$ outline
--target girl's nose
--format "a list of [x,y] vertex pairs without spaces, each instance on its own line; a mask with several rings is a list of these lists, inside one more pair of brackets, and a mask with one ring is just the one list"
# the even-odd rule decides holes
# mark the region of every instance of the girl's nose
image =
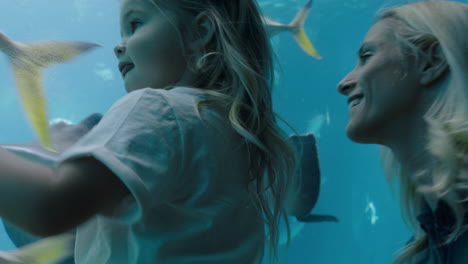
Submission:
[[337,87],[337,91],[343,95],[348,95],[351,89],[352,90],[356,85],[356,83],[350,72],[345,78],[338,83]]
[[121,42],[117,44],[114,48],[114,52],[117,58],[120,58],[121,55],[125,53],[126,49],[125,45]]

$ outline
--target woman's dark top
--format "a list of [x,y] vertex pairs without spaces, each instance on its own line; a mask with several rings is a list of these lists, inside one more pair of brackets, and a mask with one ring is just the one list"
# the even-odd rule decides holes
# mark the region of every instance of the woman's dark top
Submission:
[[[448,244],[443,244],[444,241],[453,229],[455,223],[454,214],[446,202],[440,200],[437,205],[436,210],[433,212],[426,202],[422,211],[417,218],[421,227],[427,235],[428,239],[428,248],[417,254],[408,264],[416,263],[417,264],[468,264],[468,233],[465,232],[454,241]],[[468,224],[468,216],[466,213],[464,219],[464,224]],[[413,237],[409,242],[413,241]]]

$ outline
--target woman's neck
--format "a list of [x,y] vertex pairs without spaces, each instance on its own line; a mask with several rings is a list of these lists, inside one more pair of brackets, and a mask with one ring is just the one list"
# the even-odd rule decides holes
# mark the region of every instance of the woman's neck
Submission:
[[[430,186],[432,183],[431,174],[433,173],[429,169],[434,161],[433,155],[429,152],[427,147],[428,141],[428,124],[423,120],[418,123],[413,123],[410,127],[406,127],[407,135],[389,142],[387,146],[391,149],[395,156],[401,167],[401,174],[405,177],[410,177],[409,180],[417,186]],[[431,194],[427,194],[423,196],[433,210],[435,210],[437,203],[437,199],[436,195]]]

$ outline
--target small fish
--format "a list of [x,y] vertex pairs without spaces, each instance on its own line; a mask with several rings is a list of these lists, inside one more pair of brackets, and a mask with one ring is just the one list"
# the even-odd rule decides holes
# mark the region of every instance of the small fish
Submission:
[[369,220],[372,225],[375,225],[379,218],[377,215],[376,208],[374,202],[370,200],[369,196],[367,196],[367,202],[365,210],[365,212],[367,215]]
[[0,264],[55,264],[73,255],[74,249],[74,235],[68,234],[63,234],[61,235],[45,238],[12,251],[6,251],[0,252]]
[[301,48],[309,55],[315,58],[320,59],[322,58],[319,54],[306,34],[304,28],[305,21],[310,11],[312,4],[312,0],[309,0],[304,6],[297,14],[290,24],[282,24],[273,20],[273,19],[263,16],[264,25],[266,26],[267,31],[271,37],[283,32],[292,32],[294,38]]
[[330,125],[330,115],[328,109],[325,114],[322,114],[314,116],[311,120],[307,122],[306,132],[309,133],[313,133],[316,138],[320,138],[320,132],[322,128],[326,125]]
[[11,63],[19,95],[26,115],[29,122],[32,126],[44,147],[52,151],[55,150],[51,143],[48,128],[48,121],[45,96],[43,92],[41,70],[53,64],[66,62],[87,51],[100,45],[94,43],[82,42],[40,42],[27,44],[12,41],[4,34],[0,32],[0,50],[7,55]]

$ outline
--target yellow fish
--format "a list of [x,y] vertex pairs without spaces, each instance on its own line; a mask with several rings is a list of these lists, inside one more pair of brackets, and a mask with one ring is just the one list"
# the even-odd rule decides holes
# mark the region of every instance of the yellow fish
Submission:
[[267,17],[263,17],[263,21],[270,36],[271,37],[283,32],[292,32],[294,38],[301,48],[309,55],[315,58],[320,59],[322,58],[317,51],[312,43],[309,39],[305,32],[304,27],[305,21],[310,11],[312,4],[312,0],[309,0],[304,6],[297,14],[291,23],[287,24],[282,24],[271,19]]
[[74,235],[68,234],[64,234],[46,238],[12,251],[0,251],[0,264],[56,264],[73,255],[74,249]]
[[7,55],[11,63],[19,94],[27,119],[32,126],[44,147],[53,151],[54,148],[51,142],[48,127],[48,120],[46,102],[43,91],[42,84],[41,70],[55,63],[62,63],[70,60],[82,53],[100,45],[86,42],[44,42],[30,43],[26,44],[12,41],[0,31],[0,50]]

